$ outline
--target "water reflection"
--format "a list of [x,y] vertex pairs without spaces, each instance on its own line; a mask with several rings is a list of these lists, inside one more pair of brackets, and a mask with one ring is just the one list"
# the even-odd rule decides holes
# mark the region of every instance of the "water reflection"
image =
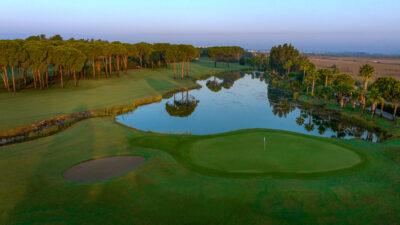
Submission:
[[179,117],[187,117],[191,115],[195,110],[200,100],[196,100],[193,96],[189,96],[189,92],[187,89],[186,94],[185,91],[181,91],[181,98],[180,100],[176,100],[176,95],[174,92],[173,97],[173,103],[169,102],[165,103],[165,109],[168,113],[170,116]]
[[234,84],[235,82],[244,76],[244,74],[240,72],[235,72],[231,73],[221,74],[213,77],[213,79],[211,79],[207,80],[206,85],[208,88],[210,90],[214,92],[218,92],[222,90],[222,87],[226,89],[230,89]]
[[134,111],[117,117],[117,121],[142,130],[149,130],[157,132],[176,133],[209,134],[218,133],[241,129],[254,128],[262,128],[279,129],[319,136],[341,138],[358,138],[371,141],[376,141],[384,134],[378,130],[370,130],[345,119],[339,113],[326,110],[322,107],[316,107],[304,106],[295,101],[291,92],[274,86],[264,79],[263,75],[258,73],[249,74],[235,73],[228,73],[197,82],[204,88],[174,94],[158,103],[142,106]]

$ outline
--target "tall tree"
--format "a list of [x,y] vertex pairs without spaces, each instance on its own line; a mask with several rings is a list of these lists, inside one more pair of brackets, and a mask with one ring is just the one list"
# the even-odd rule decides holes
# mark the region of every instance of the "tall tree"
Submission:
[[49,52],[51,47],[48,42],[40,41],[31,41],[33,42],[28,42],[24,45],[28,55],[28,62],[30,70],[31,68],[35,89],[38,85],[40,89],[43,89],[45,83],[43,77],[43,66],[48,64],[47,61],[49,54]]
[[186,55],[186,68],[187,72],[186,74],[188,78],[189,76],[189,67],[190,61],[194,60],[197,57],[199,57],[199,53],[197,49],[191,45],[186,45],[185,49]]
[[0,64],[2,72],[1,75],[2,78],[4,83],[4,87],[8,90],[10,90],[10,87],[8,83],[8,73],[7,69],[8,65],[8,57],[7,53],[8,49],[8,40],[0,40]]
[[69,52],[67,47],[65,46],[57,46],[53,49],[54,53],[53,52],[54,57],[52,57],[52,62],[56,71],[58,71],[60,75],[60,80],[61,88],[65,87],[64,86],[63,75],[63,70],[67,63],[67,61],[69,58]]
[[76,70],[77,71],[81,71],[82,73],[82,70],[86,63],[87,59],[86,55],[81,52],[80,51],[75,49],[71,49],[72,60],[71,65],[71,69],[73,70],[74,78],[74,85],[77,86]]
[[306,72],[308,71],[310,67],[310,63],[307,57],[303,56],[301,56],[298,61],[299,65],[299,69],[303,72],[303,81],[305,78]]
[[398,105],[400,104],[400,81],[398,80],[396,80],[393,85],[391,90],[390,91],[390,99],[392,102],[394,106],[393,119],[395,122]]
[[339,74],[340,74],[340,69],[336,66],[338,65],[334,65],[332,68],[332,72],[335,77]]
[[184,65],[187,58],[187,54],[186,47],[187,49],[186,45],[178,45],[178,56],[180,57],[178,57],[181,62],[181,78],[183,81],[184,77]]
[[167,49],[166,53],[166,57],[167,61],[172,62],[174,67],[174,79],[176,79],[176,64],[179,59],[179,49],[177,45],[172,45]]
[[366,64],[360,68],[359,71],[359,75],[364,81],[364,90],[362,102],[362,114],[364,113],[365,105],[366,95],[368,84],[369,79],[373,78],[375,74],[375,70],[374,67],[369,64]]
[[289,74],[291,69],[293,65],[293,61],[289,60],[287,60],[284,65],[283,67],[286,71],[287,76],[289,79]]
[[135,45],[131,44],[124,44],[125,47],[127,51],[125,57],[124,61],[125,65],[125,72],[127,72],[128,68],[128,58],[139,58],[139,54],[138,50]]
[[344,103],[344,96],[349,94],[354,91],[355,86],[355,82],[354,80],[350,75],[346,74],[339,74],[335,79],[333,82],[333,87],[336,93],[338,93],[340,96],[340,101],[341,111],[342,111]]
[[322,79],[320,80],[324,80],[324,86],[327,87],[330,79],[332,78],[332,72],[330,70],[326,69],[319,69],[318,72]]
[[307,74],[308,80],[311,80],[312,82],[311,87],[312,85],[311,96],[314,96],[314,93],[316,80],[318,77],[318,73],[314,64],[310,64],[310,66],[309,70]]
[[380,94],[381,98],[381,103],[380,101],[381,107],[380,112],[380,116],[383,117],[383,112],[385,101],[390,99],[390,94],[393,87],[396,81],[396,79],[392,77],[381,77],[377,79],[376,79],[372,85],[371,84],[371,88],[378,90]]
[[143,60],[145,55],[151,51],[152,47],[152,45],[148,43],[144,42],[140,42],[140,43],[135,44],[135,46],[138,52],[140,64],[141,67],[143,67]]
[[376,86],[372,86],[368,89],[370,90],[367,92],[368,99],[371,103],[371,118],[373,121],[375,113],[377,105],[377,103],[382,101],[383,98],[382,95],[379,90]]
[[285,44],[277,46],[272,47],[270,51],[269,64],[270,68],[275,72],[281,73],[283,74],[284,73],[286,69],[285,70],[284,66],[287,61],[297,62],[300,55],[299,51],[292,46],[291,44],[286,44],[285,42]]

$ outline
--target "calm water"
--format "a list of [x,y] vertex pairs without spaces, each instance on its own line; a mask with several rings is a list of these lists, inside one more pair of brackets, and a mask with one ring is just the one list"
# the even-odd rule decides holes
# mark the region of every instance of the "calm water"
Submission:
[[221,75],[197,82],[203,87],[187,92],[177,93],[164,99],[160,102],[142,106],[131,112],[118,116],[117,121],[140,130],[167,133],[183,133],[204,135],[250,128],[264,128],[285,130],[318,136],[345,138],[360,138],[371,141],[377,141],[379,135],[373,132],[342,121],[338,114],[328,112],[320,108],[305,108],[293,100],[293,94],[274,87],[261,78],[253,74],[230,73]]

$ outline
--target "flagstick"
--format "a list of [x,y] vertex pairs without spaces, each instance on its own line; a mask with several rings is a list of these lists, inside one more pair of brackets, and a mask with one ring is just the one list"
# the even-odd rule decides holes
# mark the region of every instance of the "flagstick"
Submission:
[[266,149],[266,144],[265,146],[266,138],[264,136],[264,152]]

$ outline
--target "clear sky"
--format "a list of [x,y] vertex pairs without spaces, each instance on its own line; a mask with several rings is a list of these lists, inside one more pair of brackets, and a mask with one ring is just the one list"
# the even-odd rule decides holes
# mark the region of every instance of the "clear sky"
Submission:
[[291,42],[304,51],[323,52],[349,52],[360,51],[378,53],[395,53],[400,54],[400,0],[200,0],[47,0],[0,0],[0,38],[24,38],[29,35],[43,33],[49,35],[58,33],[65,37],[106,39],[111,41],[116,40],[127,42],[136,42],[140,41],[157,42],[188,43],[198,45],[236,44],[246,48],[257,49],[268,49],[273,45],[285,42]]

